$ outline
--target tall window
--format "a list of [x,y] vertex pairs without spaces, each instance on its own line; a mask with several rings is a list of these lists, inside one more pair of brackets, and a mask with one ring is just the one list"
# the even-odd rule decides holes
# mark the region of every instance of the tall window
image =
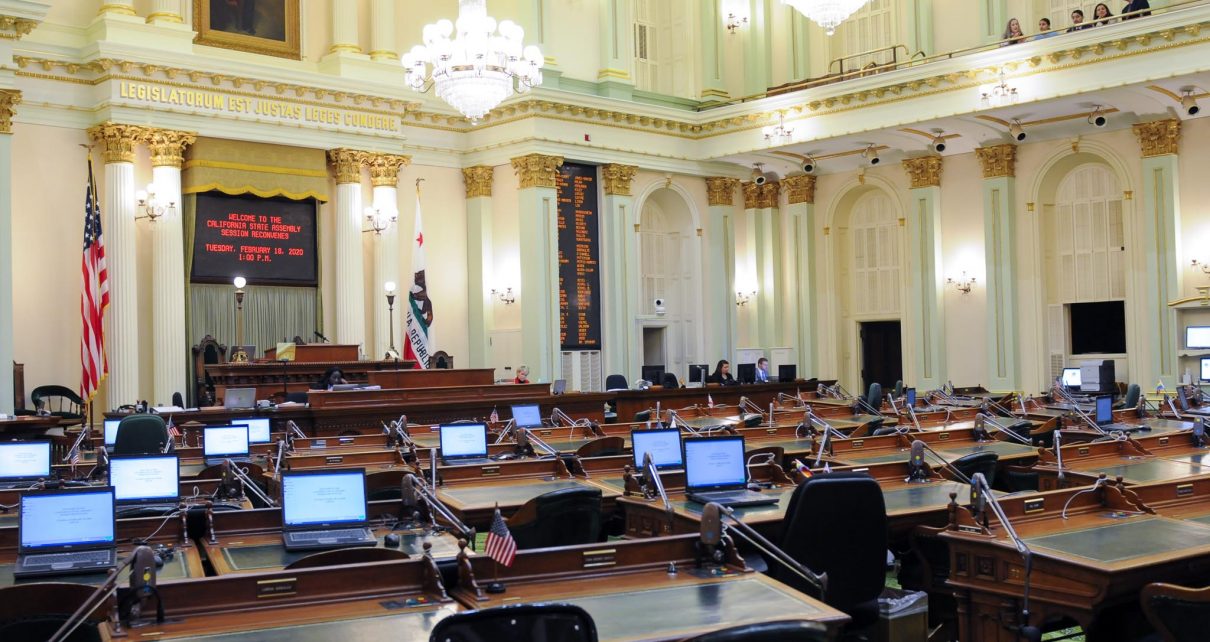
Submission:
[[851,211],[850,236],[852,240],[853,282],[851,293],[852,316],[867,316],[899,315],[901,295],[899,229],[890,198],[882,191],[872,191],[859,198]]
[[634,55],[635,63],[635,89],[674,96],[691,97],[696,95],[696,84],[692,58],[694,30],[690,28],[691,12],[685,0],[633,0]]
[[[840,44],[839,48],[833,47],[834,58],[853,56],[857,54],[898,44],[895,31],[894,6],[893,0],[870,0],[867,4],[840,25],[835,36]],[[870,63],[882,64],[889,61],[889,55],[867,55],[845,60],[844,67],[846,71],[859,69]]]

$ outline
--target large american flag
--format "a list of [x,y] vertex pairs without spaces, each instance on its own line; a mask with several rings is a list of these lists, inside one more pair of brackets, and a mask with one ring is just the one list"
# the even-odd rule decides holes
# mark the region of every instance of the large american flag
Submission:
[[486,554],[497,562],[507,567],[511,566],[517,550],[516,544],[498,508],[496,507],[491,526],[487,535],[485,549]]
[[109,372],[104,342],[103,315],[109,301],[109,288],[102,232],[101,215],[90,156],[88,160],[88,182],[86,190],[82,267],[83,285],[81,299],[82,331],[81,340],[81,397],[90,401],[95,395],[100,383]]

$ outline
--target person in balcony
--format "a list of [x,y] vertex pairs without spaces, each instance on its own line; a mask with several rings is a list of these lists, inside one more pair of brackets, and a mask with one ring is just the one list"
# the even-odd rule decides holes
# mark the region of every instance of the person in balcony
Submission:
[[1084,24],[1084,12],[1079,9],[1074,9],[1071,14],[1071,18],[1072,26],[1067,29],[1068,33],[1090,28],[1092,25],[1088,24]]
[[1131,0],[1122,8],[1122,14],[1130,14],[1136,12],[1141,12],[1134,15],[1123,15],[1122,18],[1124,20],[1152,15],[1149,10],[1150,6],[1148,0]]
[[1098,26],[1109,24],[1116,21],[1112,19],[1113,15],[1106,3],[1099,3],[1094,7],[1093,23]]
[[1006,46],[1023,42],[1025,38],[1018,19],[1014,17],[1009,19],[1003,34],[1002,39],[1001,46]]
[[1035,40],[1053,37],[1060,34],[1059,32],[1053,31],[1051,27],[1051,23],[1050,19],[1045,17],[1040,19],[1038,25],[1039,33],[1033,37]]

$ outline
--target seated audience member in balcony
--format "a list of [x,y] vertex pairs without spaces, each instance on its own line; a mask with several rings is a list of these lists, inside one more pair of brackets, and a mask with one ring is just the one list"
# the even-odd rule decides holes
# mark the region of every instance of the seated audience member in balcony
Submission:
[[1122,8],[1122,13],[1126,14],[1143,11],[1136,15],[1129,15],[1123,16],[1123,20],[1139,17],[1149,16],[1151,11],[1144,11],[1150,9],[1150,6],[1148,0],[1131,0]]
[[1014,17],[1009,20],[1002,35],[1002,39],[1001,46],[1005,46],[1019,43],[1024,41],[1024,36],[1018,19]]
[[1098,3],[1094,9],[1093,23],[1098,26],[1110,24],[1112,22],[1113,15],[1106,3]]
[[1068,32],[1072,32],[1090,28],[1093,25],[1084,24],[1084,13],[1081,9],[1072,10],[1071,17],[1072,26],[1067,29]]
[[1051,30],[1051,22],[1049,18],[1041,18],[1038,25],[1039,29],[1039,33],[1034,38],[1035,40],[1053,37],[1059,34],[1058,32]]

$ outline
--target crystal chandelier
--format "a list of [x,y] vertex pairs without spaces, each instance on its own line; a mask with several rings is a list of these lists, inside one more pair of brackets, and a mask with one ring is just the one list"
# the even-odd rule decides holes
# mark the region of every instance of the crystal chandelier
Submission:
[[841,23],[867,3],[869,0],[782,0],[783,3],[791,6],[808,18],[823,27],[829,36],[833,35],[836,29]]
[[777,124],[764,127],[762,131],[763,136],[767,142],[792,142],[793,136],[793,129],[785,127],[784,113],[779,113]]
[[498,23],[486,13],[486,0],[459,0],[459,11],[456,24],[444,19],[423,28],[424,45],[418,45],[402,57],[408,87],[421,92],[435,85],[437,95],[475,123],[514,92],[521,93],[542,82],[543,55],[536,46],[523,47],[524,30],[514,22],[506,20]]
[[1007,83],[1005,71],[1002,68],[999,72],[999,83],[982,92],[980,101],[982,106],[986,108],[991,107],[1003,107],[1017,104],[1019,97],[1018,89]]

